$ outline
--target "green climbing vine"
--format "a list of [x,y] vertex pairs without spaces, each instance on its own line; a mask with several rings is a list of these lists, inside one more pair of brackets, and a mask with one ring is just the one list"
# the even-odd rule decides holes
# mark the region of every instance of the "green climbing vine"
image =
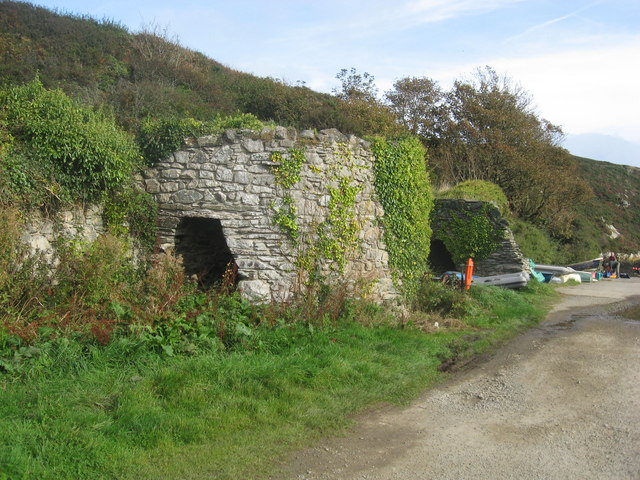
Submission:
[[326,172],[329,196],[328,211],[327,217],[318,227],[317,231],[319,252],[322,258],[332,261],[332,267],[339,272],[343,272],[347,262],[348,254],[357,248],[360,228],[356,215],[356,200],[358,193],[362,190],[362,186],[352,184],[356,166],[351,152],[345,144],[338,144],[334,152],[336,163]]
[[372,147],[375,158],[374,170],[376,191],[384,210],[383,220],[385,240],[389,254],[389,263],[393,270],[396,280],[408,297],[415,295],[422,277],[427,270],[431,236],[430,215],[433,205],[433,198],[425,162],[425,151],[419,140],[411,137],[393,140],[378,138],[374,139]]
[[298,149],[290,149],[287,156],[279,152],[273,152],[271,155],[271,161],[275,164],[273,168],[276,184],[285,189],[289,189],[300,180],[300,173],[305,160],[305,156],[303,151]]
[[498,215],[498,210],[490,204],[484,204],[479,210],[459,210],[451,214],[449,218],[439,218],[437,235],[443,242],[452,256],[453,261],[457,264],[462,264],[469,258],[476,260],[483,260],[496,251],[505,234],[504,225],[497,221]]
[[297,209],[293,198],[291,197],[290,190],[296,183],[300,181],[300,173],[305,160],[304,151],[297,149],[290,149],[288,155],[284,155],[280,152],[272,152],[270,158],[273,165],[272,171],[274,173],[276,185],[284,190],[284,194],[280,206],[273,202],[272,207],[275,212],[273,222],[285,232],[294,245],[298,244],[300,232],[300,228],[297,216]]
[[297,222],[297,210],[293,198],[288,194],[283,197],[282,206],[277,206],[275,202],[271,205],[275,212],[273,222],[285,232],[295,246],[297,245],[300,233],[300,227]]
[[321,265],[325,260],[332,271],[343,273],[347,263],[349,253],[357,248],[360,229],[356,213],[356,198],[362,187],[354,184],[354,172],[358,167],[353,157],[353,153],[345,144],[339,144],[334,147],[333,163],[323,169],[314,165],[309,165],[309,170],[320,177],[326,186],[328,195],[327,216],[322,222],[308,226],[307,231],[303,232],[297,210],[290,189],[301,180],[301,170],[306,160],[302,150],[292,149],[287,153],[273,152],[270,157],[272,162],[276,186],[284,190],[280,204],[273,203],[274,216],[273,221],[288,237],[294,246],[298,247],[296,265],[306,273],[311,283],[320,280]]

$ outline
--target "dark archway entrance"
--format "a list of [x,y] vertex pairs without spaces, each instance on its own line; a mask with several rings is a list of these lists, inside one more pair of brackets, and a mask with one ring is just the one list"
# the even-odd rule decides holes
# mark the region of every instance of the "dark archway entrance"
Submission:
[[442,273],[446,271],[455,271],[457,267],[454,262],[450,253],[443,242],[436,238],[432,238],[431,243],[428,261],[434,273]]
[[196,277],[200,286],[204,288],[208,288],[222,281],[226,270],[229,265],[237,272],[234,258],[227,244],[221,223],[218,219],[194,217],[184,217],[180,221],[176,230],[175,237],[176,253],[182,256],[185,273],[190,277]]

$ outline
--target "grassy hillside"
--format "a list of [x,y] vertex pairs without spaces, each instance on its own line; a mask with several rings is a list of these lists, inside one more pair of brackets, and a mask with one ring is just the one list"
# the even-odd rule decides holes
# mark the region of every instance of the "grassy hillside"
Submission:
[[314,128],[345,127],[346,111],[339,100],[330,95],[318,93],[301,86],[289,86],[269,78],[262,78],[232,70],[197,52],[184,48],[168,39],[162,31],[148,31],[134,35],[113,21],[57,14],[46,9],[21,2],[3,1],[0,6],[0,84],[28,83],[38,74],[46,88],[59,87],[73,97],[94,105],[106,104],[111,106],[121,124],[133,131],[144,116],[191,116],[202,120],[209,119],[217,113],[233,113],[240,111],[254,114],[264,120],[273,120],[279,124]]
[[[595,194],[595,198],[580,208],[584,217],[592,220],[595,226],[599,227],[601,233],[598,239],[600,246],[621,252],[640,252],[640,169],[635,167],[620,165],[584,158],[576,157],[579,167],[579,171],[590,184]],[[620,235],[617,239],[610,238],[607,234],[611,231],[606,225],[613,225]]]

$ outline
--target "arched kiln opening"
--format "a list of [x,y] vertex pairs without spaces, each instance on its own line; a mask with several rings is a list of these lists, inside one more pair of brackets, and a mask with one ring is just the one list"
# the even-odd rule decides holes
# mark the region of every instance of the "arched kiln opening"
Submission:
[[432,238],[431,241],[430,251],[428,261],[434,273],[442,273],[446,271],[456,271],[457,269],[450,253],[443,242],[436,238]]
[[[227,244],[222,225],[219,219],[195,217],[184,217],[180,221],[176,230],[175,239],[176,253],[182,256],[184,268],[187,276],[196,278],[201,287],[208,288],[216,284],[220,284],[228,267],[233,269],[234,273],[237,273],[237,267],[233,256]],[[233,282],[238,282],[235,277]]]

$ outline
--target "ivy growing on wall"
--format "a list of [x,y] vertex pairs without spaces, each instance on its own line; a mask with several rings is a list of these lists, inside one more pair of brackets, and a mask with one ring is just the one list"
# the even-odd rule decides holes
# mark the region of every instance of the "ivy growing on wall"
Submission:
[[457,264],[464,264],[469,257],[475,260],[483,260],[496,251],[505,234],[504,224],[499,220],[498,210],[490,204],[483,204],[479,209],[465,209],[461,207],[447,217],[441,215],[437,221],[438,227],[436,234],[441,239],[452,256],[452,260]]
[[338,144],[334,150],[334,157],[336,161],[333,166],[323,173],[329,194],[328,214],[326,218],[318,227],[317,232],[319,252],[322,258],[330,260],[333,269],[342,273],[346,265],[348,254],[358,246],[358,236],[361,228],[356,217],[356,200],[358,193],[362,190],[361,186],[352,184],[356,167],[352,151],[345,144]]
[[103,220],[110,232],[120,237],[130,236],[135,240],[145,253],[151,253],[155,245],[156,233],[157,204],[150,194],[133,186],[128,186],[105,198],[103,205]]
[[293,198],[286,193],[282,200],[282,206],[276,206],[275,202],[271,205],[275,212],[273,221],[280,229],[284,231],[295,246],[298,244],[300,232],[300,227],[298,223],[297,210]]
[[284,191],[281,204],[272,203],[272,207],[275,212],[273,222],[283,230],[292,242],[294,246],[298,245],[300,230],[295,203],[289,191],[296,183],[300,181],[300,173],[305,160],[304,152],[298,149],[291,149],[286,156],[279,152],[272,152],[270,158],[273,165],[272,170],[274,174],[276,186],[280,187]]
[[300,180],[300,173],[305,160],[304,151],[297,149],[290,149],[287,156],[283,155],[279,152],[273,152],[271,155],[271,161],[274,162],[273,172],[275,177],[276,184],[285,189],[289,189]]
[[428,269],[428,260],[431,233],[430,214],[433,204],[432,193],[425,162],[425,151],[418,139],[408,137],[394,140],[379,138],[374,139],[372,147],[375,158],[374,170],[376,191],[384,210],[383,220],[387,249],[389,253],[389,263],[405,294],[410,297],[414,295],[424,274]]
[[282,199],[279,205],[275,203],[271,205],[275,212],[273,220],[289,238],[294,246],[298,248],[296,255],[296,265],[306,273],[311,282],[320,280],[321,265],[326,261],[331,270],[343,273],[347,263],[349,253],[357,247],[360,227],[356,217],[356,198],[362,187],[354,184],[353,178],[356,167],[352,152],[347,145],[339,144],[334,149],[334,164],[324,169],[309,165],[310,171],[320,176],[327,189],[328,201],[326,218],[318,224],[308,226],[307,231],[303,232],[294,201],[289,191],[301,178],[301,169],[306,160],[303,151],[291,148],[288,153],[272,152],[271,157],[276,185],[283,190]]

